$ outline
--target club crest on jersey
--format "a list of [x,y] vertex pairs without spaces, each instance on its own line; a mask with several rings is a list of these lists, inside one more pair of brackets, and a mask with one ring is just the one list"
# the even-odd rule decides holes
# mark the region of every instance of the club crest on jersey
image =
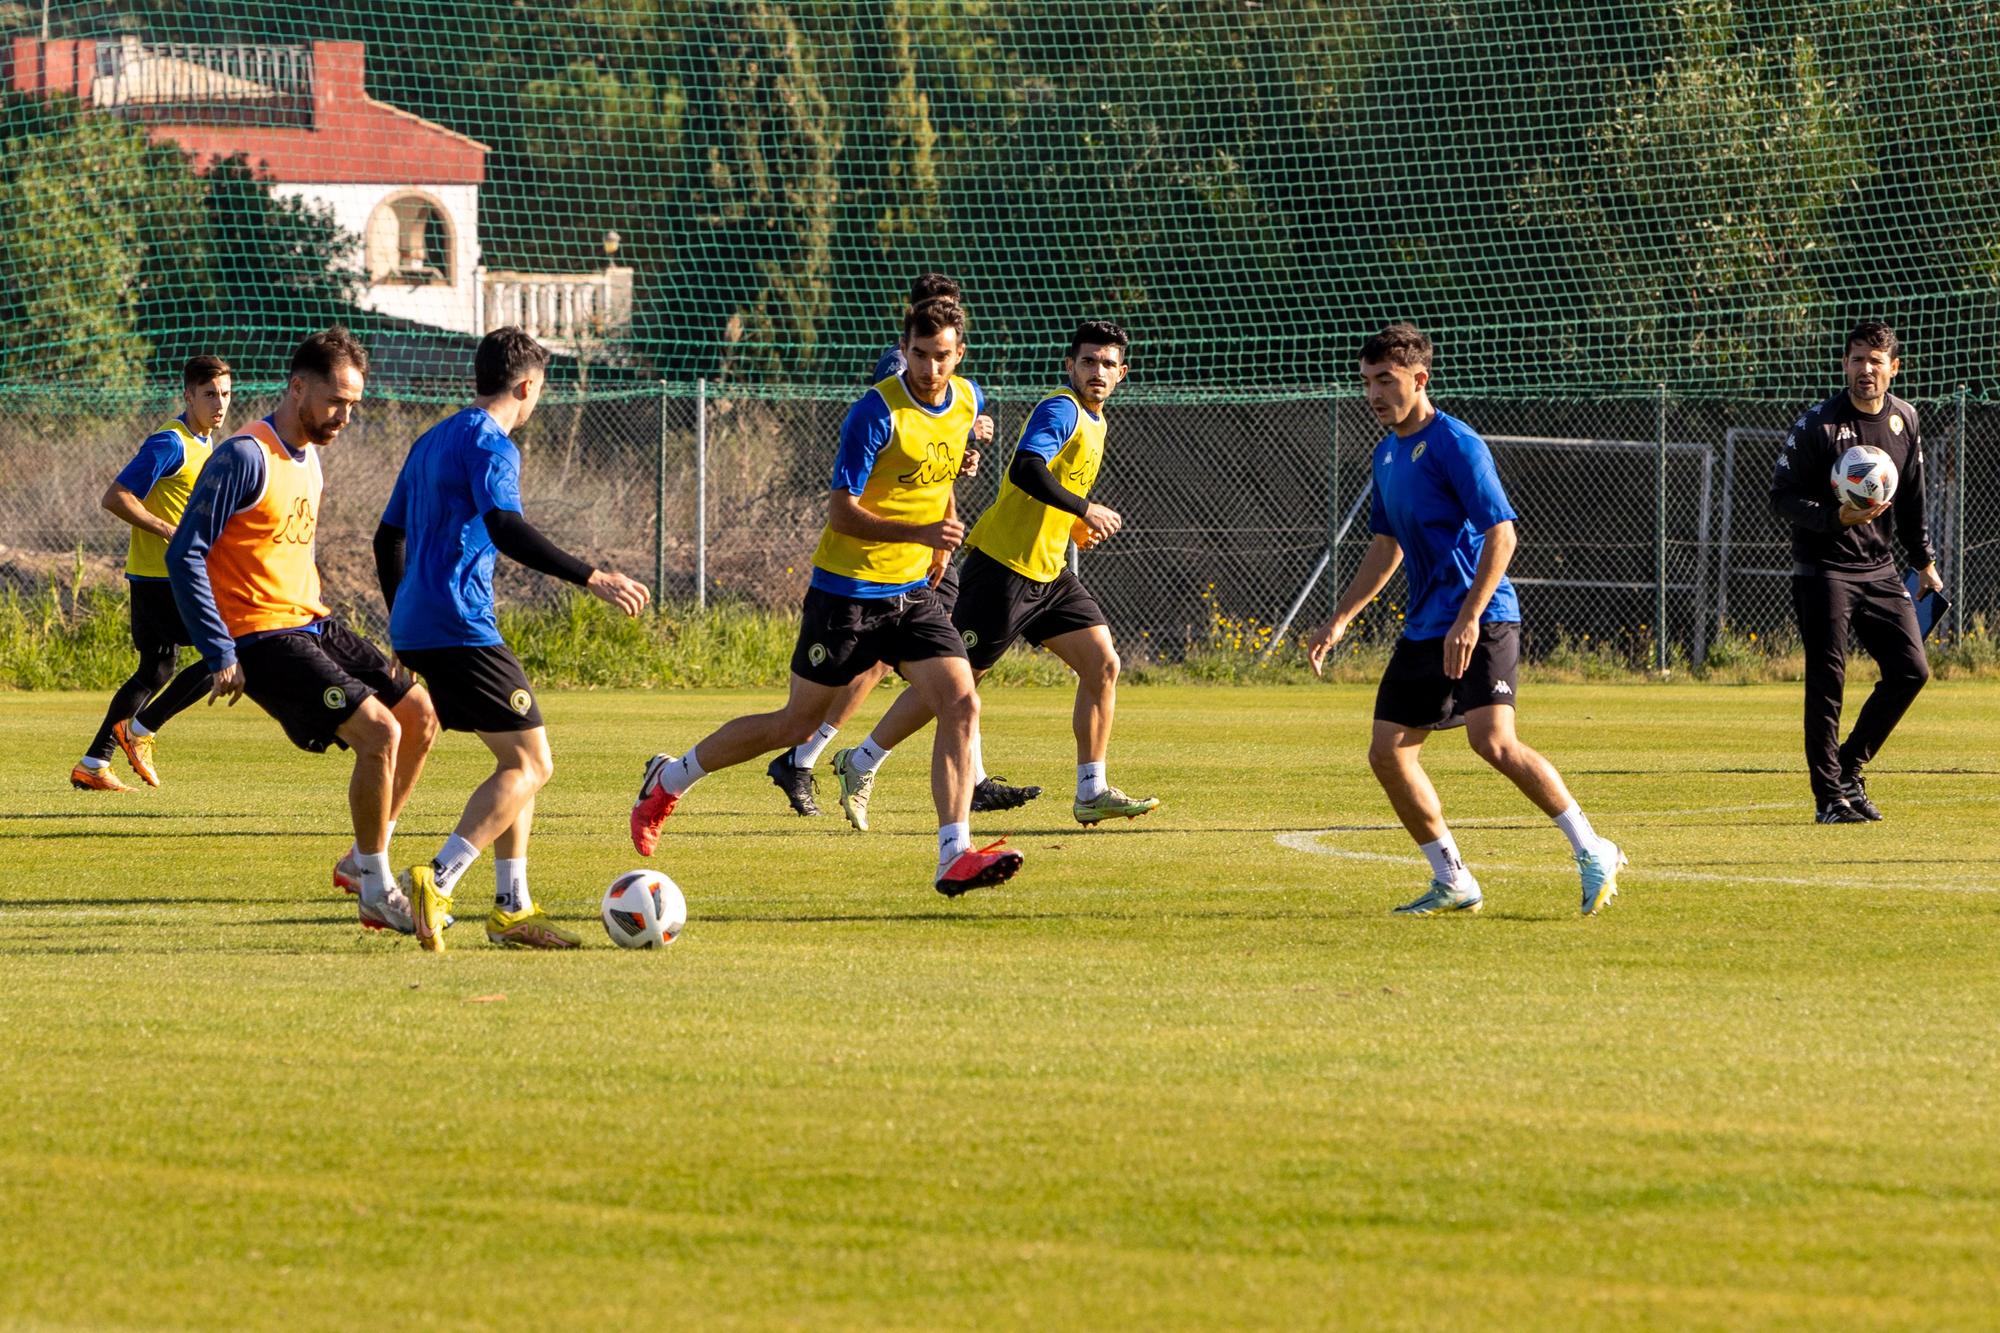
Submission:
[[323,703],[330,710],[338,710],[344,707],[347,697],[343,688],[338,686],[330,686],[323,692]]
[[819,666],[825,664],[829,652],[823,644],[815,643],[810,646],[807,656],[810,663],[814,666]]
[[1888,422],[1891,433],[1897,435],[1903,434],[1905,424],[1899,414],[1891,414]]
[[1414,462],[1420,459],[1426,451],[1427,447],[1427,442],[1421,442],[1416,445],[1411,454],[1411,461]]
[[509,697],[509,707],[519,716],[526,716],[532,705],[532,698],[528,690],[516,688]]

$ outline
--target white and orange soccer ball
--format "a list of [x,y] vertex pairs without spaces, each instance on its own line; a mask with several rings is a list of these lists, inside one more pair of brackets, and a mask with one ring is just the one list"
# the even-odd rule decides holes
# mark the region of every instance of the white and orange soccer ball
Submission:
[[607,934],[620,948],[649,949],[671,944],[685,926],[688,911],[682,891],[669,877],[655,870],[641,869],[621,873],[607,888],[600,911]]
[[1863,508],[1890,501],[1895,493],[1899,478],[1894,464],[1885,452],[1872,446],[1856,445],[1844,452],[1833,471],[1831,480],[1836,492],[1844,502]]

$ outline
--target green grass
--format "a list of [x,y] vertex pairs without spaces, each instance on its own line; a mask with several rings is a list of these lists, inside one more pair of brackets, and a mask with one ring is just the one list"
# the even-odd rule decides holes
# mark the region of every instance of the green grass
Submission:
[[[547,694],[559,769],[538,814],[533,887],[592,947],[568,956],[501,953],[462,924],[443,958],[361,932],[327,878],[343,839],[345,758],[299,755],[253,706],[190,712],[163,735],[165,789],[112,799],[61,784],[102,703],[96,695],[0,694],[0,1325],[30,1327],[1201,1327],[1990,1327],[2000,1302],[2000,1077],[2000,912],[2000,697],[1989,683],[1941,682],[1918,701],[1870,784],[1890,823],[1826,829],[1805,823],[1795,687],[1579,686],[1532,689],[1522,725],[1635,860],[1605,917],[1577,919],[1575,877],[1556,832],[1447,734],[1431,763],[1489,905],[1479,919],[1390,919],[1424,874],[1361,762],[1370,689],[1135,687],[1122,697],[1113,779],[1166,802],[1148,820],[1082,833],[1068,820],[1068,692],[1020,687],[990,693],[986,752],[1000,773],[1052,789],[1016,818],[981,818],[1028,854],[1015,884],[948,904],[927,887],[934,842],[919,744],[884,767],[870,836],[789,816],[756,764],[708,779],[669,824],[659,861],[686,889],[693,921],[665,954],[619,953],[591,920],[602,884],[635,861],[623,829],[638,762],[769,696],[716,692]],[[447,736],[398,831],[399,861],[432,852],[485,765],[469,737]],[[474,905],[492,878],[483,860],[460,891]]]

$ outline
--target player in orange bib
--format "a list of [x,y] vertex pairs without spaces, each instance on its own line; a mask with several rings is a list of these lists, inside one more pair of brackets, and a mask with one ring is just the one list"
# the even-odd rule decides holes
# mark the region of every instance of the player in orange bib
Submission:
[[346,329],[335,327],[307,337],[294,354],[284,395],[275,412],[223,441],[204,468],[166,555],[167,572],[182,619],[214,677],[210,700],[248,695],[277,720],[296,746],[318,754],[331,747],[351,748],[356,756],[349,792],[355,844],[335,868],[336,884],[358,894],[361,924],[412,933],[409,907],[390,867],[388,847],[395,820],[418,777],[438,726],[427,692],[335,617],[322,601],[314,544],[323,486],[318,451],[334,443],[362,396],[368,364],[366,350]]

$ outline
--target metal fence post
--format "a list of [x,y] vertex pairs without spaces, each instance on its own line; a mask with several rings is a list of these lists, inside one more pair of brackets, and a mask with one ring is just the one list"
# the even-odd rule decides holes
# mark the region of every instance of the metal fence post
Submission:
[[1655,624],[1654,628],[1656,669],[1664,675],[1668,669],[1668,648],[1666,626],[1667,571],[1666,566],[1666,528],[1667,516],[1666,491],[1667,389],[1663,381],[1658,387],[1656,454]]
[[1327,504],[1327,568],[1329,579],[1328,619],[1337,608],[1342,590],[1340,580],[1340,542],[1343,531],[1339,501],[1339,398],[1335,396],[1329,400],[1329,443],[1330,459]]
[[656,605],[663,594],[666,575],[666,540],[664,531],[667,488],[668,382],[663,378],[659,382],[657,442],[656,447],[656,496],[653,591]]
[[1961,384],[1957,388],[1958,404],[1954,467],[1954,502],[1955,528],[1952,557],[1953,610],[1952,615],[1952,631],[1955,639],[1963,639],[1965,634],[1966,598],[1966,491],[1965,487],[1967,415],[1967,385]]
[[706,379],[702,377],[696,381],[695,461],[696,483],[695,512],[695,582],[697,610],[705,610],[707,577],[706,572],[706,489],[707,415]]

